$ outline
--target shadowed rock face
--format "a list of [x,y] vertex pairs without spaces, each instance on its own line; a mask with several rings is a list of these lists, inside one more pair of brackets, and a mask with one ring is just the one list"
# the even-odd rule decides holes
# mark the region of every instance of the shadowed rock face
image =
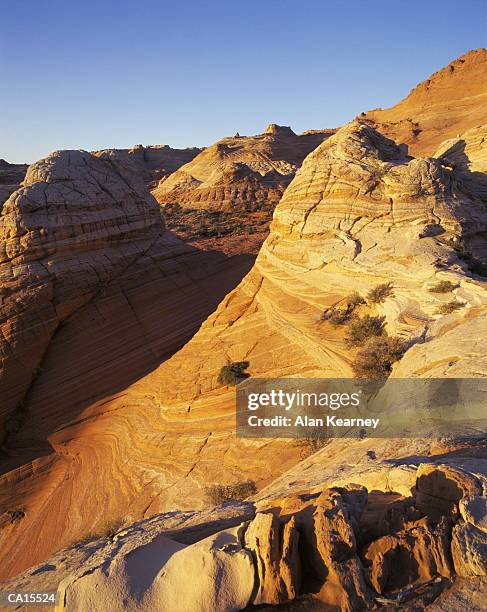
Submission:
[[467,53],[432,75],[413,89],[407,97],[390,109],[376,109],[360,115],[360,119],[365,120],[385,134],[398,142],[408,143],[412,155],[433,155],[440,143],[446,139],[454,137],[470,129],[487,123],[487,50],[482,48]]
[[51,338],[63,321],[86,304],[119,274],[145,253],[158,238],[163,227],[158,207],[138,182],[127,182],[122,170],[108,160],[97,159],[84,151],[65,151],[55,153],[29,168],[22,188],[13,194],[4,205],[0,222],[1,325],[1,369],[2,419],[21,402],[36,368],[40,367]]
[[[477,237],[485,228],[485,208],[481,199],[466,187],[462,176],[436,159],[409,159],[402,148],[361,122],[352,122],[320,145],[304,162],[276,209],[271,231],[250,273],[234,291],[230,292],[189,343],[168,361],[117,395],[91,402],[77,419],[60,419],[57,431],[48,438],[57,454],[37,461],[4,478],[5,501],[26,507],[25,517],[12,526],[10,541],[2,549],[4,573],[12,575],[27,565],[25,550],[37,561],[87,531],[87,515],[92,526],[106,517],[146,517],[164,510],[205,504],[206,484],[239,482],[253,476],[260,488],[303,458],[303,447],[274,440],[242,440],[234,437],[234,389],[223,387],[216,381],[221,367],[233,361],[248,361],[251,376],[352,377],[352,361],[357,350],[345,346],[345,330],[319,319],[324,310],[345,300],[354,290],[364,296],[379,283],[390,282],[393,290],[383,302],[360,305],[360,315],[384,316],[388,332],[414,343],[392,372],[393,377],[403,366],[406,375],[481,376],[487,374],[487,365],[480,347],[485,316],[485,290],[480,279],[471,277],[449,242],[458,236]],[[356,450],[338,439],[329,444],[329,465],[340,458],[353,465]],[[387,458],[418,453],[421,445],[392,443]],[[463,306],[450,315],[437,314],[440,305],[456,296]],[[428,291],[439,280],[451,280],[455,288],[446,296]],[[32,545],[33,535],[42,526],[51,539]],[[410,353],[421,350],[421,357],[408,362]],[[330,481],[338,478],[331,466]],[[120,483],[112,496],[112,482]],[[424,442],[422,453],[432,444]],[[54,519],[52,508],[60,508]]]
[[270,124],[263,135],[225,138],[203,151],[193,160],[165,179],[153,190],[153,194],[161,205],[177,203],[186,208],[202,208],[210,210],[223,210],[227,209],[255,211],[263,207],[272,211],[306,155],[322,142],[332,131],[315,132],[298,136],[290,128]]
[[10,195],[14,191],[18,188],[26,173],[28,166],[24,164],[11,164],[0,158],[0,212],[3,203]]
[[[26,446],[22,460],[29,456],[29,449],[47,438],[50,433],[100,396],[118,391],[145,374],[178,349],[192,334],[221,298],[249,268],[250,260],[242,258],[231,261],[216,253],[201,254],[166,232],[159,207],[135,172],[109,155],[96,157],[82,151],[64,151],[55,153],[29,168],[22,188],[15,192],[4,205],[0,221],[0,327],[0,392],[2,399],[0,410],[2,439],[9,438],[8,447]],[[7,466],[19,461],[11,451]]]

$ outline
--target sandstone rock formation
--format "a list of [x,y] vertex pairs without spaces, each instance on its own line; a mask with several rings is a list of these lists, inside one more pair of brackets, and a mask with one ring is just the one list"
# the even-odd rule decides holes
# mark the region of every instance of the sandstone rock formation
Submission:
[[201,152],[194,160],[185,165],[168,177],[161,180],[152,193],[160,204],[177,203],[186,208],[203,208],[211,210],[229,209],[236,210],[242,209],[251,212],[264,207],[272,209],[278,202],[285,188],[308,153],[318,146],[333,131],[327,131],[297,135],[288,127],[271,124],[262,135],[246,137],[240,136],[225,138]]
[[389,109],[377,109],[361,114],[359,118],[366,121],[397,142],[408,143],[412,155],[433,155],[440,143],[446,139],[454,137],[470,129],[487,123],[487,50],[482,48],[470,51],[452,62],[415,87],[405,99]]
[[[168,361],[120,393],[87,403],[83,412],[70,420],[60,415],[57,430],[48,439],[56,451],[56,460],[43,460],[6,475],[2,485],[6,509],[24,508],[25,516],[8,527],[12,545],[1,548],[5,575],[12,575],[25,567],[25,549],[34,563],[101,522],[103,514],[111,518],[150,516],[164,510],[205,505],[208,484],[231,484],[254,478],[260,490],[310,452],[304,445],[276,440],[235,439],[234,390],[218,383],[220,367],[236,361],[248,361],[250,376],[353,377],[355,356],[361,349],[346,345],[347,325],[334,326],[322,317],[323,311],[343,305],[355,290],[366,299],[356,313],[384,317],[386,332],[407,342],[404,358],[392,367],[391,376],[486,376],[487,366],[482,346],[482,332],[485,328],[485,286],[480,276],[472,274],[453,246],[456,238],[481,246],[485,229],[485,204],[458,171],[433,158],[417,159],[364,123],[354,121],[326,140],[307,157],[276,208],[270,233],[251,272],[222,302],[189,343]],[[356,481],[370,489],[410,495],[416,474],[407,461],[390,462],[433,452],[436,440],[383,442],[384,461],[371,471],[368,442],[336,439],[318,454],[327,461],[319,465],[319,483],[338,486]],[[341,561],[350,571],[331,565],[333,594],[351,590],[359,600],[367,600],[351,544]],[[45,549],[31,544],[41,522],[51,538]],[[390,283],[385,297],[376,303],[367,297],[377,286]],[[77,521],[64,522],[52,519],[52,508],[59,507]],[[449,281],[447,293],[430,292],[441,280]],[[338,466],[352,466],[357,480],[339,471]],[[112,482],[121,483],[115,496],[106,492]],[[455,300],[455,306],[449,314],[441,308]]]
[[[44,484],[69,480],[69,464],[63,451],[55,454],[49,436],[72,420],[83,422],[88,416],[82,412],[98,400],[120,392],[162,362],[188,340],[221,297],[237,283],[252,262],[241,258],[230,260],[218,254],[202,254],[165,231],[159,207],[133,173],[109,156],[96,158],[85,152],[58,152],[30,167],[23,187],[13,193],[4,206],[0,220],[1,329],[0,358],[1,429],[3,445],[1,466],[3,474],[19,465],[26,467],[3,478],[2,489],[11,491],[2,501],[1,511],[8,517],[13,505],[22,507],[26,495],[40,511]],[[2,538],[19,526],[8,520]],[[37,545],[46,552],[52,550],[47,539]],[[49,512],[54,525],[60,517]]]
[[174,172],[183,165],[189,162],[203,150],[196,147],[181,149],[176,149],[172,148],[167,145],[154,145],[150,146],[136,145],[130,149],[109,149],[93,152],[92,154],[98,157],[109,157],[133,168],[147,186],[148,188],[152,188],[163,178]]
[[[274,208],[306,155],[332,134],[333,130],[315,131],[297,135],[288,127],[270,124],[264,133],[256,136],[237,136],[223,139],[214,145],[207,148],[191,161],[169,176],[162,179],[152,193],[164,208],[168,226],[183,238],[205,247],[209,239],[214,238],[208,245],[230,252],[238,252],[250,248],[241,242],[247,242],[250,234],[258,249],[265,237]],[[229,240],[226,236],[242,235],[239,241]]]
[[24,164],[11,164],[3,159],[0,159],[0,210],[1,212],[1,207],[6,199],[17,189],[24,178],[28,166]]
[[[421,610],[436,602],[450,602],[463,598],[464,604],[475,610],[475,586],[485,585],[486,569],[485,530],[480,538],[473,525],[461,518],[426,512],[417,507],[418,496],[395,497],[395,509],[415,508],[417,516],[396,528],[390,525],[384,535],[378,537],[368,529],[367,514],[371,506],[377,506],[377,492],[353,484],[337,487],[320,486],[295,493],[285,490],[282,479],[271,485],[275,492],[257,504],[225,504],[210,511],[187,513],[175,512],[154,517],[113,533],[109,538],[79,544],[58,554],[45,564],[1,585],[5,589],[58,590],[58,610],[103,611],[162,609],[166,611],[201,612],[209,609],[224,612],[246,609],[248,604],[294,602],[306,609],[315,609],[314,604],[346,611],[372,610],[380,607]],[[413,491],[419,491],[425,472],[438,477],[457,478],[466,458],[451,457],[451,464],[419,463]],[[463,467],[464,479],[473,479],[485,490],[487,483],[487,459],[483,459],[473,474]],[[473,504],[470,496],[458,500],[462,508]],[[383,492],[381,504],[388,505],[388,495]],[[304,478],[310,466],[300,465]],[[353,466],[348,466],[347,478],[353,477]],[[213,534],[205,537],[205,529],[214,530]],[[239,522],[233,529],[224,525]]]

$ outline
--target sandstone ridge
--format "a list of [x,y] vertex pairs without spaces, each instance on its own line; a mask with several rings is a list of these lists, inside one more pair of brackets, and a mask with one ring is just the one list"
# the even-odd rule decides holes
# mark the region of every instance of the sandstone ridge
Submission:
[[487,123],[487,49],[481,48],[466,53],[432,75],[413,89],[407,97],[390,109],[377,109],[361,114],[360,118],[369,122],[386,135],[399,142],[407,143],[413,155],[432,155],[442,141]]
[[306,155],[330,135],[331,131],[325,131],[312,134],[296,135],[291,128],[270,124],[263,134],[255,136],[237,136],[223,139],[203,151],[192,161],[182,167],[167,178],[163,179],[152,192],[160,204],[177,203],[186,208],[204,208],[213,210],[242,208],[249,211],[257,210],[264,206],[273,209]]

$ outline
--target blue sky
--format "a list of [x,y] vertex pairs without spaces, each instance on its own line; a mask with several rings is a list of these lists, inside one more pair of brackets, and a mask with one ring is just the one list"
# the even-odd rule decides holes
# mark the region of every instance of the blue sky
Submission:
[[129,147],[135,144],[168,144],[179,147],[208,145],[227,135],[261,133],[269,122],[291,125],[295,131],[340,126],[365,109],[390,106],[406,95],[413,86],[469,49],[487,46],[487,1],[479,0],[360,1],[356,0],[244,0],[167,2],[163,0],[3,0],[0,4],[0,63],[2,86],[0,109],[0,156],[12,162],[35,161],[55,149]]

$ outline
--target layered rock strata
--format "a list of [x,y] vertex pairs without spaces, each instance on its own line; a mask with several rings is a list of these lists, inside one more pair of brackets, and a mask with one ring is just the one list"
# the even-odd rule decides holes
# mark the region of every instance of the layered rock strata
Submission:
[[137,176],[109,155],[96,158],[85,152],[65,151],[56,153],[29,167],[23,186],[5,202],[0,220],[1,332],[0,341],[0,414],[2,437],[19,438],[13,447],[27,445],[32,437],[41,440],[96,399],[118,391],[149,371],[174,352],[188,339],[218,300],[246,270],[250,262],[243,259],[231,261],[217,254],[201,254],[165,231],[159,207]]
[[24,178],[28,167],[26,164],[13,164],[9,163],[3,159],[0,159],[0,211],[5,200],[17,189]]
[[240,136],[225,138],[201,152],[197,157],[166,178],[162,179],[152,193],[161,205],[178,204],[185,208],[191,208],[213,210],[225,210],[254,212],[263,209],[272,211],[306,155],[320,144],[332,131],[315,132],[296,135],[290,128],[271,124],[263,134],[255,136]]
[[179,169],[183,165],[188,163],[203,150],[196,147],[181,149],[176,149],[172,148],[167,145],[152,145],[146,146],[140,145],[136,145],[130,149],[109,149],[93,152],[93,155],[100,157],[110,157],[120,163],[130,166],[140,177],[149,189],[157,185],[160,180]]

